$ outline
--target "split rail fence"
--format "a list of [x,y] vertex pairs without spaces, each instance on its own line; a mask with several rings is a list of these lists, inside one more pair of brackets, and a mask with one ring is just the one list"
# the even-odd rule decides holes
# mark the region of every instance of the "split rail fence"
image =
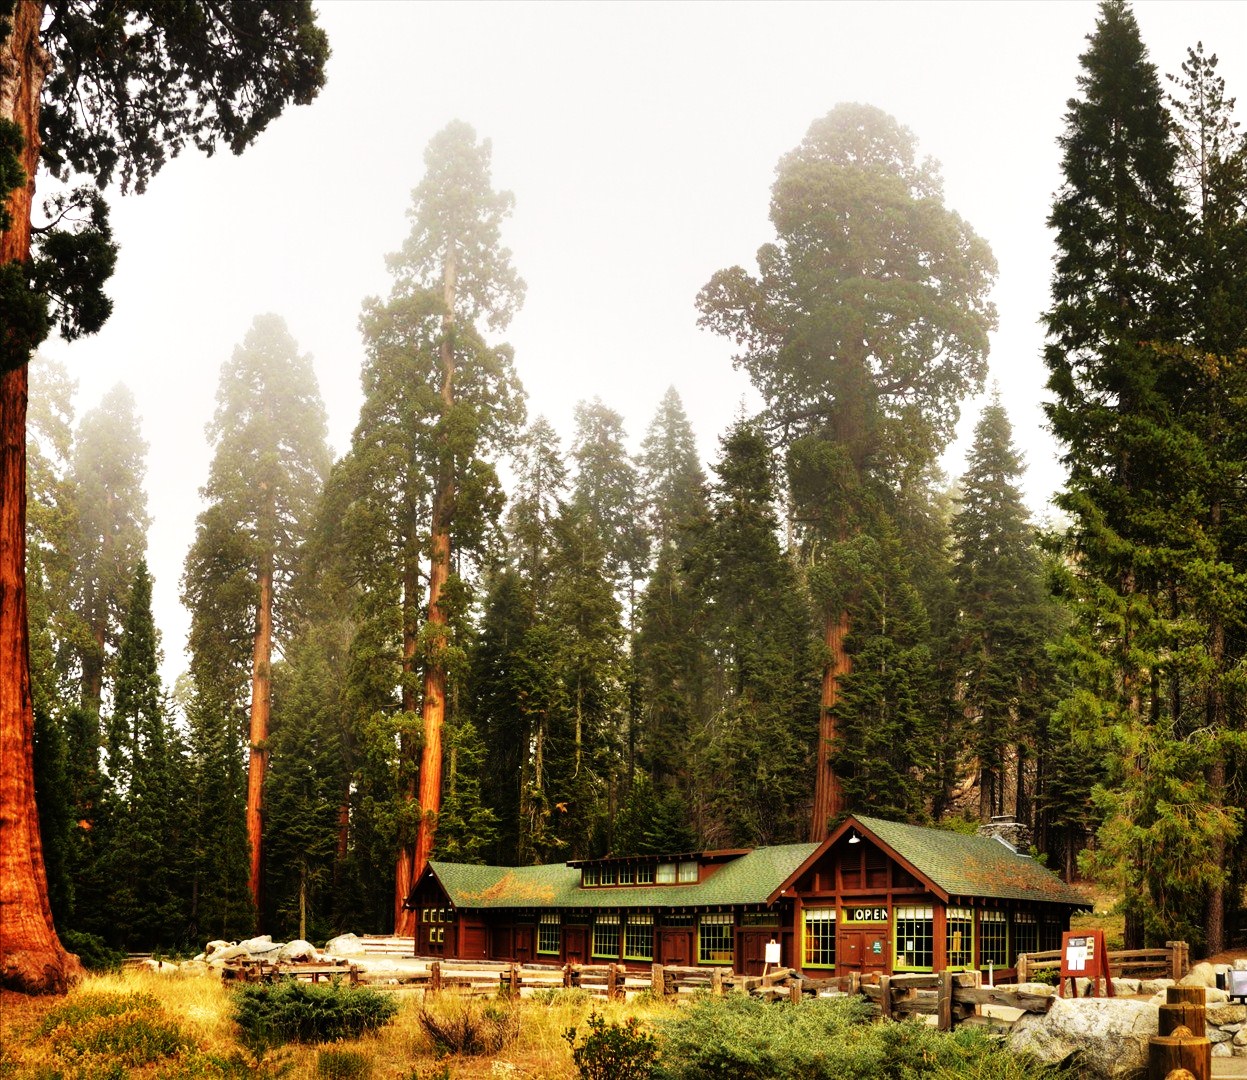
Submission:
[[[1178,941],[1169,941],[1162,947],[1148,949],[1108,951],[1107,956],[1111,977],[1166,977],[1179,981],[1190,969],[1189,943]],[[1061,965],[1060,949],[1019,955],[1016,982],[1021,983],[1032,981],[1035,973],[1045,971],[1058,973]]]

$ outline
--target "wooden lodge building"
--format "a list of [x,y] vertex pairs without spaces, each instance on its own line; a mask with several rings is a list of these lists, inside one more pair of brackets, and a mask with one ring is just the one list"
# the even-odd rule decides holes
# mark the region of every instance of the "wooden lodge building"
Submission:
[[433,957],[530,962],[729,967],[741,974],[761,974],[768,941],[780,943],[780,963],[818,979],[836,975],[994,968],[997,973],[1015,968],[1017,954],[1058,948],[1073,911],[1091,906],[1053,873],[1002,840],[851,815],[823,842],[657,856],[614,857],[526,867],[499,867],[430,861],[407,902],[418,911],[416,953]]

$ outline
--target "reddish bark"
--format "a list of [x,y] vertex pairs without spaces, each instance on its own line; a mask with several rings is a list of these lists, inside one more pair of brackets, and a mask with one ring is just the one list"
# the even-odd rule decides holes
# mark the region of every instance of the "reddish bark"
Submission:
[[250,744],[246,817],[250,854],[249,888],[256,915],[258,928],[262,903],[263,835],[263,789],[269,757],[268,743],[271,696],[271,679],[273,572],[271,552],[265,552],[261,559],[258,581],[259,592],[254,643],[249,738]]
[[[63,948],[54,928],[49,904],[34,788],[33,761],[33,704],[31,694],[25,574],[25,517],[27,370],[25,364],[0,373],[0,986],[31,993],[62,992],[84,973],[78,959]],[[40,96],[48,60],[37,39],[44,9],[41,3],[19,0],[13,13],[9,35],[0,46],[0,117],[16,123],[26,139],[21,159],[29,181],[12,192],[8,200],[12,227],[0,236],[0,264],[28,259],[30,247],[30,216],[39,149],[38,126]]]
[[[402,703],[405,713],[415,713],[417,706],[413,676],[418,638],[418,628],[416,622],[416,598],[419,588],[419,576],[415,553],[408,552],[404,571],[403,594],[403,648],[401,669],[402,679]],[[399,842],[396,861],[394,904],[394,934],[402,936],[415,935],[415,912],[404,908],[414,883],[415,843],[404,839]],[[403,796],[408,804],[415,802],[417,795],[415,778],[407,780]],[[404,761],[413,753],[404,735],[401,750]]]
[[820,842],[827,837],[827,823],[844,809],[843,791],[830,761],[833,744],[837,736],[836,708],[840,683],[851,671],[851,661],[846,648],[846,642],[850,627],[850,618],[848,610],[828,613],[825,618],[824,630],[828,659],[823,675],[820,699],[820,713],[816,776],[810,836],[811,842]]

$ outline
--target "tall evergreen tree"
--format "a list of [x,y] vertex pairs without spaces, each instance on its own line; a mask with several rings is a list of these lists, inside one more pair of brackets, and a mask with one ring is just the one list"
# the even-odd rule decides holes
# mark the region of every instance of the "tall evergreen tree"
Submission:
[[76,513],[71,541],[73,557],[71,592],[82,633],[66,642],[72,657],[71,665],[80,676],[83,705],[99,716],[108,662],[118,644],[131,583],[145,548],[149,522],[143,486],[147,445],[142,439],[133,394],[120,383],[106,394],[97,407],[83,415],[76,434],[70,476]]
[[[958,699],[967,728],[968,747],[977,776],[980,819],[1010,811],[1033,826],[1034,781],[1027,783],[1027,771],[1034,768],[1039,731],[1048,708],[1047,689],[1054,679],[1046,651],[1058,628],[1038,545],[1017,485],[1024,467],[1014,447],[1009,419],[996,393],[981,414],[960,486],[959,507],[952,526],[955,549],[955,597],[957,613],[954,652],[957,659]],[[1005,788],[1012,772],[1011,791]]]
[[[411,235],[389,261],[395,279],[389,300],[368,299],[360,320],[368,353],[364,373],[365,401],[350,452],[331,484],[330,513],[339,520],[337,549],[355,563],[351,576],[360,589],[361,614],[367,622],[360,643],[392,660],[388,688],[376,683],[360,706],[374,710],[397,695],[404,715],[421,714],[419,812],[395,815],[397,853],[393,909],[396,931],[411,933],[413,915],[402,907],[431,850],[442,789],[442,733],[447,703],[447,674],[465,647],[453,634],[452,613],[464,603],[458,561],[480,548],[501,511],[502,495],[492,461],[510,448],[523,417],[522,393],[513,372],[510,347],[487,345],[477,323],[502,330],[523,298],[523,288],[500,241],[501,224],[511,209],[511,195],[493,191],[489,175],[491,150],[467,125],[456,121],[432,139],[425,153],[426,175],[413,192]],[[403,768],[401,799],[415,804],[415,775],[409,764]],[[410,761],[417,748],[407,738],[401,756]]]
[[717,273],[698,296],[701,324],[738,342],[737,364],[746,369],[767,403],[767,420],[786,451],[789,490],[821,617],[828,661],[823,680],[811,839],[823,839],[830,820],[846,806],[831,759],[845,712],[840,693],[853,665],[849,640],[854,605],[867,601],[854,585],[867,565],[884,566],[871,555],[869,537],[896,528],[882,520],[894,493],[919,481],[952,434],[962,396],[981,385],[995,310],[986,297],[996,269],[989,249],[962,219],[944,206],[941,180],[932,162],[918,162],[913,133],[869,105],[841,105],[813,124],[801,145],[781,160],[770,200],[776,239],[759,250],[757,277],[738,267]]
[[[293,621],[291,583],[331,461],[326,440],[326,419],[310,357],[301,354],[279,316],[257,316],[242,343],[222,367],[215,414],[206,431],[215,449],[208,480],[201,493],[210,505],[199,517],[196,540],[187,558],[184,589],[195,622],[231,627],[227,669],[239,676],[249,668],[247,827],[250,855],[249,886],[258,917],[262,907],[263,827],[263,788],[269,753],[268,741],[271,700],[271,662],[274,640],[289,640]],[[214,692],[240,702],[247,691],[239,681],[214,686]]]

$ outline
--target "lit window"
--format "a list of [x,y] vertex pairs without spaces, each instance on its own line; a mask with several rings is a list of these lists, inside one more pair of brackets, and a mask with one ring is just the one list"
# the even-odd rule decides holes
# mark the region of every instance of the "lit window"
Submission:
[[678,875],[678,881],[681,883],[696,883],[698,880],[698,863],[694,860],[687,860],[679,862]]
[[543,954],[558,954],[560,950],[560,915],[556,913],[540,914],[538,929],[538,935],[537,952]]
[[703,964],[731,964],[733,960],[733,917],[731,913],[702,915],[699,922],[699,962]]
[[968,967],[972,965],[974,952],[973,931],[973,911],[969,908],[958,908],[948,907],[946,911],[946,965],[948,969]]
[[673,862],[658,863],[656,880],[658,884],[671,884],[676,882],[676,864]]
[[611,885],[615,884],[615,867],[610,865],[601,867],[600,873],[600,884],[605,885]]
[[980,957],[979,964],[981,968],[987,968],[990,963],[996,968],[1006,967],[1008,962],[1007,923],[1005,913],[1001,911],[980,911],[979,916],[979,924],[980,939],[979,943]]
[[652,961],[654,953],[653,915],[628,915],[625,928],[624,957],[630,959]]
[[592,952],[594,957],[614,959],[619,958],[620,918],[619,914],[604,914],[596,917],[593,927],[593,935]]
[[835,952],[836,912],[834,907],[804,909],[804,939],[803,963],[805,967],[826,968],[834,968],[836,961]]
[[897,907],[895,911],[894,966],[895,970],[933,970],[933,909],[929,907]]

